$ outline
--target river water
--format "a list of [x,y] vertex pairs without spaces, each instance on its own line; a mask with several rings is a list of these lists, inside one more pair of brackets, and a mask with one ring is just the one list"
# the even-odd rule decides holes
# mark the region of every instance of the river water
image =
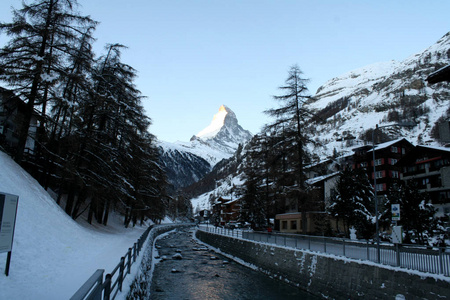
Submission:
[[192,231],[186,230],[180,230],[157,240],[156,245],[159,257],[153,273],[150,299],[159,300],[165,299],[188,300],[198,299],[205,300],[213,300],[218,299],[235,300],[242,299],[255,300],[262,299],[266,300],[275,299],[287,300],[292,299],[320,299],[304,291],[280,281],[271,278],[264,274],[237,263],[197,243],[192,237]]

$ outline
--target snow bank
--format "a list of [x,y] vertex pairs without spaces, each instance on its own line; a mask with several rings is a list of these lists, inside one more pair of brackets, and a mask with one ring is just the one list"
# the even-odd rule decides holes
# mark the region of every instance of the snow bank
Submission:
[[96,269],[104,269],[108,273],[117,265],[120,259],[147,228],[141,227],[124,229],[118,217],[113,215],[108,226],[90,226],[83,221],[79,224],[71,219],[54,201],[44,189],[28,174],[4,153],[0,151],[0,192],[19,195],[19,201],[9,277],[4,276],[6,260],[6,253],[0,253],[0,299],[69,299],[75,292],[92,274]]

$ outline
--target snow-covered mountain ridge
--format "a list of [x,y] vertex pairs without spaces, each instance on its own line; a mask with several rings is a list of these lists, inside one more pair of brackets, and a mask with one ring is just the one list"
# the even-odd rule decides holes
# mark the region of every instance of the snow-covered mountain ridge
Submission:
[[[351,71],[330,80],[318,89],[311,102],[307,104],[307,108],[315,111],[322,120],[313,126],[319,142],[326,147],[315,149],[323,157],[331,154],[334,149],[345,151],[363,141],[358,138],[366,131],[374,128],[377,124],[382,125],[414,121],[417,125],[411,130],[400,128],[398,134],[403,136],[415,144],[437,144],[436,140],[432,135],[432,129],[439,118],[448,116],[450,106],[450,89],[448,83],[440,83],[432,85],[428,85],[425,80],[433,72],[450,63],[450,33],[449,32],[433,45],[421,52],[413,55],[400,62],[393,61],[372,64],[368,66]],[[349,137],[355,137],[352,142],[342,143]]]
[[240,144],[244,144],[252,138],[252,134],[248,131],[242,128],[238,123],[237,117],[233,111],[224,105],[222,105],[219,109],[218,113],[214,115],[213,119],[210,125],[191,138],[190,142],[195,146],[199,144],[205,144],[214,150],[216,150],[225,154],[226,158],[231,157],[235,152]]
[[212,121],[209,126],[202,130],[196,135],[193,136],[189,142],[181,142],[171,143],[159,141],[159,146],[161,150],[161,160],[167,174],[169,182],[176,188],[187,186],[197,181],[209,172],[219,161],[229,158],[235,153],[239,146],[246,143],[252,138],[252,134],[240,126],[234,112],[226,106],[222,105],[214,116]]

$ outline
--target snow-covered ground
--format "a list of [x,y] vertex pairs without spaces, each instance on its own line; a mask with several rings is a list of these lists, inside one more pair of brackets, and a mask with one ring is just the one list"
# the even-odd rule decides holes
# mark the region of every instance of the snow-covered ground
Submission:
[[[108,227],[100,225],[92,226],[82,220],[75,222],[60,208],[43,188],[28,174],[4,153],[0,151],[0,192],[19,195],[19,200],[9,276],[5,276],[5,269],[7,253],[0,253],[0,299],[59,299],[69,299],[88,278],[98,269],[105,269],[105,274],[111,272],[118,263],[120,259],[136,241],[147,227],[124,228],[119,217],[114,215],[110,219]],[[132,267],[137,269],[137,264]]]

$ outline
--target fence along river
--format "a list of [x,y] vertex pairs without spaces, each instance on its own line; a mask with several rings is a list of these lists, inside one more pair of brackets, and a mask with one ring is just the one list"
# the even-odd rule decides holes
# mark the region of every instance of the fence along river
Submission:
[[[272,244],[298,249],[302,249],[342,256],[350,258],[377,262],[377,251],[376,244],[366,241],[354,241],[346,239],[322,237],[294,234],[265,233],[241,230],[231,230],[217,227],[201,225],[200,229],[208,232]],[[435,247],[430,249],[424,246],[410,245],[397,245],[384,243],[380,245],[380,263],[382,264],[436,274],[441,274],[446,276],[450,276],[450,253],[448,249],[441,247]]]

